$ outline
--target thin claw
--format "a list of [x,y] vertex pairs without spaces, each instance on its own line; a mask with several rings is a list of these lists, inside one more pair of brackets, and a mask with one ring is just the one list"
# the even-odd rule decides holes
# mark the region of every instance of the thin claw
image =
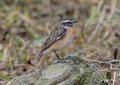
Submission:
[[52,63],[52,64],[61,63],[66,63],[66,61],[64,61],[60,59],[61,60],[58,60]]

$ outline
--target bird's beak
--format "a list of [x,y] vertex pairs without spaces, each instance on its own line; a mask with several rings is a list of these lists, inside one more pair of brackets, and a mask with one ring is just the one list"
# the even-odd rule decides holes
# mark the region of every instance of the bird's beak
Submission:
[[73,21],[73,23],[77,23],[79,21]]

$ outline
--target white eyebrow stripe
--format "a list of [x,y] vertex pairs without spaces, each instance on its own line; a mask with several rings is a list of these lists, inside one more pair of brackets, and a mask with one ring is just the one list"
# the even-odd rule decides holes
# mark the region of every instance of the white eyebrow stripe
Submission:
[[66,20],[64,21],[60,21],[63,22],[73,22],[70,20]]

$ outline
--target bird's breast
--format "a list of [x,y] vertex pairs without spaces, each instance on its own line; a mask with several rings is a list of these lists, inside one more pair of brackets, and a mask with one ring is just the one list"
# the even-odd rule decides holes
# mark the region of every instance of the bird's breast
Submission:
[[56,45],[58,45],[58,49],[57,47],[56,51],[60,51],[64,50],[69,47],[72,43],[73,37],[74,37],[73,33],[73,29],[69,27],[67,28],[65,29],[67,29],[67,33],[66,34],[62,39],[57,42],[60,43]]

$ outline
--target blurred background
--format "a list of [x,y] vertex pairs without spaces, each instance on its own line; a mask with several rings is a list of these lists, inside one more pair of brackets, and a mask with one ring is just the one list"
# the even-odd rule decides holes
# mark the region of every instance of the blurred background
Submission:
[[[27,74],[33,72],[37,71],[39,68],[41,69],[48,65],[49,65],[54,61],[56,60],[55,54],[53,52],[41,58],[37,65],[34,65],[33,62],[34,59],[38,54],[42,48],[43,44],[47,38],[50,33],[54,28],[62,19],[67,17],[72,19],[75,20],[79,21],[74,27],[74,33],[75,37],[71,46],[65,50],[61,52],[57,52],[61,59],[63,59],[66,55],[70,55],[73,54],[79,57],[83,57],[85,59],[94,60],[97,62],[88,61],[98,66],[99,64],[100,69],[110,68],[108,64],[99,63],[98,65],[97,61],[102,61],[106,62],[114,59],[119,60],[120,58],[120,4],[120,0],[0,0],[0,74],[1,74],[11,79],[11,77],[9,76],[15,77]],[[118,68],[120,68],[120,63],[112,63],[113,67]],[[7,80],[1,77],[0,78],[0,84],[4,84]],[[120,83],[120,75],[118,76],[117,77],[116,84]],[[110,81],[112,78],[111,76]]]

